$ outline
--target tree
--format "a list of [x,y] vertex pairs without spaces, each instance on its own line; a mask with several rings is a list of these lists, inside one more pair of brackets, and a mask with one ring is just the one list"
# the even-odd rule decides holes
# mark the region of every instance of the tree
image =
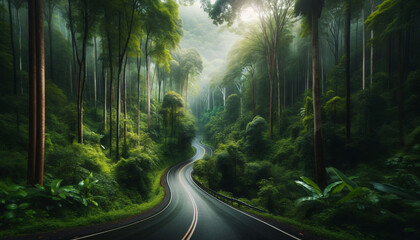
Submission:
[[53,36],[52,30],[53,32],[52,25],[52,19],[54,12],[54,10],[59,2],[60,1],[54,0],[45,0],[45,5],[46,7],[44,12],[47,24],[48,24],[49,47],[49,53],[50,57],[49,58],[50,62],[49,67],[49,72],[50,78],[54,83],[54,74],[53,47],[53,40],[52,36]]
[[327,186],[327,182],[323,150],[322,123],[322,111],[320,90],[319,59],[319,36],[318,23],[322,10],[324,2],[323,0],[309,1],[311,0],[298,0],[295,5],[295,13],[298,15],[303,15],[307,24],[310,24],[312,36],[312,55],[313,89],[313,101],[314,123],[314,147],[316,178],[317,184],[323,189]]
[[[240,10],[252,3],[253,3],[257,10],[258,11],[260,26],[263,36],[263,40],[265,47],[265,53],[268,66],[268,72],[270,83],[270,106],[269,115],[270,137],[271,139],[273,136],[273,105],[274,85],[274,81],[276,70],[276,60],[278,48],[278,40],[288,20],[288,12],[294,2],[291,0],[269,0],[265,1],[259,0],[254,2],[248,0],[237,2],[238,1],[218,0],[213,4],[208,0],[201,0],[204,10],[208,12],[210,17],[213,19],[215,24],[221,24],[225,22],[232,24]],[[230,9],[227,12],[226,9]]]
[[188,99],[188,93],[189,79],[193,79],[201,73],[203,69],[203,61],[197,49],[193,48],[182,50],[181,51],[180,68],[181,80],[180,78],[181,89],[181,93],[183,92],[184,86],[185,88],[185,92],[186,96],[185,100],[187,103]]
[[[77,62],[79,66],[78,71],[78,75],[76,83],[77,87],[77,112],[78,116],[77,123],[77,134],[79,143],[83,143],[83,106],[85,85],[87,77],[86,70],[86,59],[87,51],[86,53],[88,37],[90,31],[92,27],[95,22],[95,16],[97,13],[98,7],[96,6],[97,2],[95,1],[89,1],[89,5],[87,0],[77,0],[75,6],[76,12],[73,16],[72,9],[72,0],[68,0],[68,16],[69,26],[72,38],[73,46],[73,50],[75,53]],[[77,33],[76,29],[82,29],[81,34],[82,42],[82,46],[81,57],[79,54],[77,43]]]
[[171,139],[175,137],[175,132],[177,128],[179,116],[178,115],[184,106],[184,101],[178,93],[171,91],[167,93],[166,93],[163,100],[162,105],[162,109],[161,114],[163,115],[165,132],[165,137],[169,136],[168,135],[168,129],[170,134]]
[[29,142],[28,165],[28,180],[29,184],[38,184],[43,185],[44,161],[45,131],[45,64],[44,41],[43,7],[43,1],[29,1],[28,6],[29,32],[29,96]]
[[8,0],[9,19],[9,23],[11,47],[13,60],[13,73],[14,89],[13,91],[16,96],[17,94],[17,83],[16,64],[16,60],[15,45],[14,38],[13,21],[12,14],[11,1],[13,0]]
[[[118,101],[117,108],[117,122],[116,145],[116,159],[119,160],[119,150],[120,116],[120,96],[121,92],[120,89],[121,85],[120,81],[121,77],[121,72],[123,69],[124,57],[125,59],[127,49],[129,44],[133,27],[136,6],[137,4],[137,0],[127,0],[127,2],[121,3],[120,8],[117,13],[118,17],[118,61],[117,84],[117,92],[118,96],[117,97]],[[123,39],[122,35],[124,30],[126,31]],[[121,22],[123,19],[125,23],[123,26]]]
[[[14,6],[16,10],[16,15],[17,25],[19,33],[18,44],[19,42],[19,70],[22,71],[22,26],[20,18],[20,10],[23,6],[26,1],[24,0],[13,0],[12,3]],[[23,81],[21,76],[20,79],[20,93],[23,94]],[[12,49],[13,51],[15,50],[13,49]]]
[[370,15],[366,21],[369,29],[382,34],[376,34],[375,38],[381,40],[391,35],[395,34],[398,38],[398,45],[397,49],[398,55],[398,94],[397,92],[398,112],[399,138],[400,145],[404,145],[404,107],[403,84],[405,76],[405,68],[403,43],[405,30],[411,23],[411,17],[414,11],[420,8],[420,2],[411,0],[410,1],[398,0],[386,0],[378,6],[376,10]]
[[165,66],[169,71],[169,62],[171,59],[168,49],[176,47],[180,40],[181,34],[181,21],[179,18],[179,14],[178,5],[175,1],[171,0],[164,2],[148,0],[144,3],[143,8],[144,10],[142,16],[143,27],[146,35],[145,48],[147,87],[147,97],[148,119],[148,128],[150,131],[151,123],[151,95],[150,72],[151,56],[155,58],[157,64]]

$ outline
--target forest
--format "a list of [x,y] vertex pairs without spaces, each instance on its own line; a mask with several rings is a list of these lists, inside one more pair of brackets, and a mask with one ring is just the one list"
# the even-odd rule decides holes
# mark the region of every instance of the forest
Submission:
[[[420,239],[420,37],[420,2],[416,0],[28,0],[0,0],[0,70],[2,82],[0,96],[0,239],[36,239],[40,235],[69,230],[72,238],[82,235],[81,226],[94,233],[94,227],[117,222],[157,210],[157,215],[137,221],[140,230],[118,229],[118,239],[191,239],[210,239],[203,233],[219,230],[215,222],[222,217],[233,231],[244,229],[213,203],[202,196],[205,192],[242,203],[224,202],[238,210],[275,226],[284,226],[294,239]],[[284,239],[277,237],[240,237],[226,233],[221,239]],[[160,230],[171,224],[185,230],[179,237],[175,232]],[[188,220],[177,221],[184,213]],[[150,232],[161,232],[158,238]]]

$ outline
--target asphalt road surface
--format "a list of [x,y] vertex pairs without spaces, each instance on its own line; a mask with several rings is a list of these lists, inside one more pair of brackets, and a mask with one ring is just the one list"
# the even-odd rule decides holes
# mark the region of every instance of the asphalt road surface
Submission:
[[168,171],[166,176],[170,191],[170,198],[169,202],[162,210],[151,216],[140,221],[116,228],[79,237],[75,239],[99,239],[103,240],[126,239],[180,239],[184,240],[195,239],[242,239],[274,239],[278,240],[287,239],[301,239],[293,235],[272,225],[247,214],[239,211],[214,198],[199,188],[193,181],[191,177],[191,173],[193,168],[193,162],[201,158],[206,154],[212,154],[211,149],[200,143],[200,139],[196,138],[193,142],[193,146],[196,150],[196,154],[192,158],[173,167]]

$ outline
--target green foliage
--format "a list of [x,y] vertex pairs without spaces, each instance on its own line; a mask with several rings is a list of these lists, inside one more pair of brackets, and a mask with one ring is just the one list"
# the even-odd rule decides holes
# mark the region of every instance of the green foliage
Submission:
[[145,195],[149,192],[150,188],[150,180],[148,176],[148,172],[152,170],[156,169],[156,162],[146,154],[142,154],[137,156],[128,158],[129,159],[123,159],[118,162],[115,168],[115,175],[118,182],[122,185],[130,189],[136,190]]
[[5,185],[3,182],[0,188],[0,228],[23,221],[28,218],[32,218],[34,214],[36,214],[35,210],[32,209],[27,197],[28,195],[27,191],[23,186],[15,185]]
[[345,112],[345,99],[342,98],[338,96],[335,96],[326,102],[323,108],[326,116],[328,119],[342,122],[343,118],[344,120]]
[[303,108],[301,108],[300,115],[302,123],[306,130],[308,131],[313,128],[313,100],[311,97],[307,96],[305,100],[305,103]]
[[239,118],[240,114],[240,99],[238,95],[237,94],[233,94],[229,96],[226,101],[225,116],[226,121],[230,124],[234,122]]
[[258,183],[259,187],[258,196],[261,200],[263,205],[264,206],[272,213],[275,209],[275,204],[280,195],[278,190],[275,186],[273,179],[274,178],[269,178],[271,179],[264,179],[262,180]]
[[265,119],[259,116],[256,116],[252,121],[247,124],[246,129],[246,144],[248,151],[251,155],[257,155],[264,152],[265,140],[265,134],[268,128]]

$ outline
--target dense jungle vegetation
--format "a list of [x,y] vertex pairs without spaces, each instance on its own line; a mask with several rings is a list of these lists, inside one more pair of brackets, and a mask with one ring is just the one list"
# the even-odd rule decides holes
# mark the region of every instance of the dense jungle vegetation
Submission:
[[[226,195],[234,197],[266,210],[274,218],[281,215],[294,221],[348,234],[355,239],[418,239],[420,235],[418,223],[420,219],[420,130],[419,87],[420,80],[419,43],[419,2],[394,0],[292,1],[234,1],[220,0],[204,9],[216,24],[229,25],[242,36],[229,52],[226,65],[212,73],[208,83],[192,107],[207,143],[215,148],[214,154],[195,164],[195,175],[209,187]],[[257,14],[253,21],[244,23],[242,14],[251,8]]]
[[[13,0],[0,2],[0,53],[0,70],[2,80],[0,122],[0,213],[0,236],[22,233],[31,233],[73,226],[109,221],[139,213],[157,205],[164,198],[164,191],[160,184],[160,177],[168,167],[192,154],[190,143],[196,132],[195,121],[185,104],[188,83],[202,71],[202,58],[196,49],[178,47],[184,32],[178,3],[174,1],[111,1],[61,0],[32,1]],[[44,62],[45,81],[36,63]],[[43,14],[37,13],[43,1]],[[45,52],[37,47],[45,43]],[[44,37],[40,24],[45,26]]]
[[194,177],[207,187],[224,195],[238,199],[265,211],[264,216],[330,239],[420,239],[420,233],[420,29],[420,2],[416,0],[111,0],[0,0],[0,179],[0,238],[10,236],[107,222],[131,216],[155,207],[166,196],[160,180],[167,168],[192,156],[191,142],[198,133],[214,151],[194,164]]

